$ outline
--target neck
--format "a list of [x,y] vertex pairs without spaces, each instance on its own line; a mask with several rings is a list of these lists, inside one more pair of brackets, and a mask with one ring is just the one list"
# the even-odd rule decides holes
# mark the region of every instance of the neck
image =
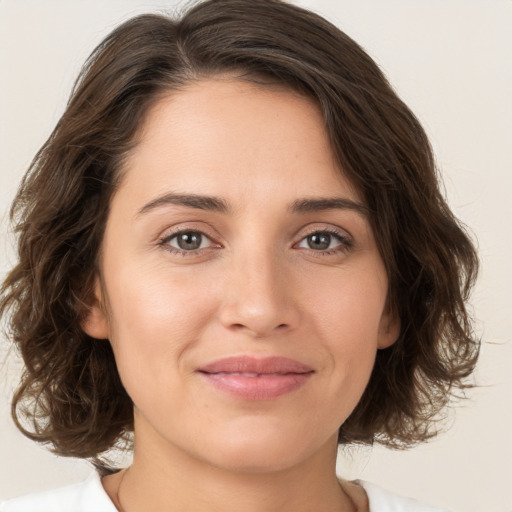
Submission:
[[304,512],[314,510],[318,512],[352,512],[358,510],[353,499],[339,483],[335,470],[337,445],[335,439],[331,439],[325,446],[310,457],[293,466],[254,471],[217,467],[204,460],[195,459],[175,446],[158,446],[151,442],[151,436],[136,437],[133,464],[115,479],[117,483],[105,487],[118,507],[122,512],[134,512],[142,510],[212,512],[292,512]]

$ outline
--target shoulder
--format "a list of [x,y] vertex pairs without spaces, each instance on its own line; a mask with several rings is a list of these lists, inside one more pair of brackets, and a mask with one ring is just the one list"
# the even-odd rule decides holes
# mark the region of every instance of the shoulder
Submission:
[[367,482],[358,480],[354,482],[364,488],[368,497],[369,503],[369,512],[450,512],[448,509],[424,504],[416,500],[399,496],[374,484]]
[[33,493],[17,498],[10,499],[0,503],[0,512],[117,512],[117,510],[103,488],[99,475],[95,471],[83,482],[55,489],[41,492]]

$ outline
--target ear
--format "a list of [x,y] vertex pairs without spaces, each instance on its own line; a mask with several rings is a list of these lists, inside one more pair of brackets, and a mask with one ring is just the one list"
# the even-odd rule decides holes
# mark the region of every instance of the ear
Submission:
[[103,298],[99,278],[95,278],[94,289],[92,296],[87,305],[87,310],[81,323],[81,327],[84,332],[93,338],[100,339],[109,339],[109,327],[107,315],[104,306]]
[[394,344],[400,335],[401,324],[399,316],[395,308],[391,307],[387,300],[385,308],[380,321],[378,337],[378,349],[382,349],[387,348]]

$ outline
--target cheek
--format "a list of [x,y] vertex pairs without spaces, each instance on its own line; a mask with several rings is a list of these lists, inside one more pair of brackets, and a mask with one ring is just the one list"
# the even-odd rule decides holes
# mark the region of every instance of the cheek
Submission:
[[107,286],[109,293],[109,301],[113,308],[111,312],[114,322],[113,326],[116,331],[125,330],[130,338],[130,332],[143,332],[157,331],[164,335],[168,331],[167,341],[171,341],[174,335],[179,337],[184,334],[201,326],[200,318],[208,310],[204,309],[210,300],[211,294],[205,288],[201,289],[199,280],[190,278],[185,272],[171,272],[162,269],[157,265],[147,268],[130,269],[126,264],[115,273],[111,273],[111,279]]
[[213,313],[215,306],[212,299],[212,295],[205,290],[198,290],[197,283],[192,283],[183,275],[166,276],[156,268],[131,272],[126,265],[115,273],[111,272],[109,281],[106,285],[109,293],[111,341],[122,380],[130,393],[130,387],[138,387],[136,382],[147,382],[151,377],[151,388],[163,384],[162,379],[169,379],[178,374],[185,353],[197,343],[208,319]]
[[360,273],[355,279],[346,275],[341,275],[322,287],[323,293],[310,302],[311,317],[314,321],[314,328],[323,344],[332,373],[331,385],[355,395],[362,394],[372,371],[377,351],[382,315],[385,303],[387,283],[381,272],[377,274],[373,271]]
[[310,311],[316,320],[319,329],[325,329],[327,338],[336,346],[357,347],[361,348],[365,345],[369,345],[376,349],[381,321],[386,299],[387,287],[387,282],[382,272],[376,272],[374,268],[364,269],[356,273],[349,269],[327,279],[322,280],[317,277],[316,282],[316,295],[308,300]]

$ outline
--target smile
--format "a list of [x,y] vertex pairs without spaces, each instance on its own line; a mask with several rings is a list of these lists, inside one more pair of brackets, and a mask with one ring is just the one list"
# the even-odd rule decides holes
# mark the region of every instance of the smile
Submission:
[[198,373],[209,383],[216,388],[238,398],[249,400],[270,400],[291,392],[303,386],[314,373],[313,369],[295,360],[279,357],[273,357],[261,359],[245,356],[241,357],[232,357],[213,362],[198,369]]

